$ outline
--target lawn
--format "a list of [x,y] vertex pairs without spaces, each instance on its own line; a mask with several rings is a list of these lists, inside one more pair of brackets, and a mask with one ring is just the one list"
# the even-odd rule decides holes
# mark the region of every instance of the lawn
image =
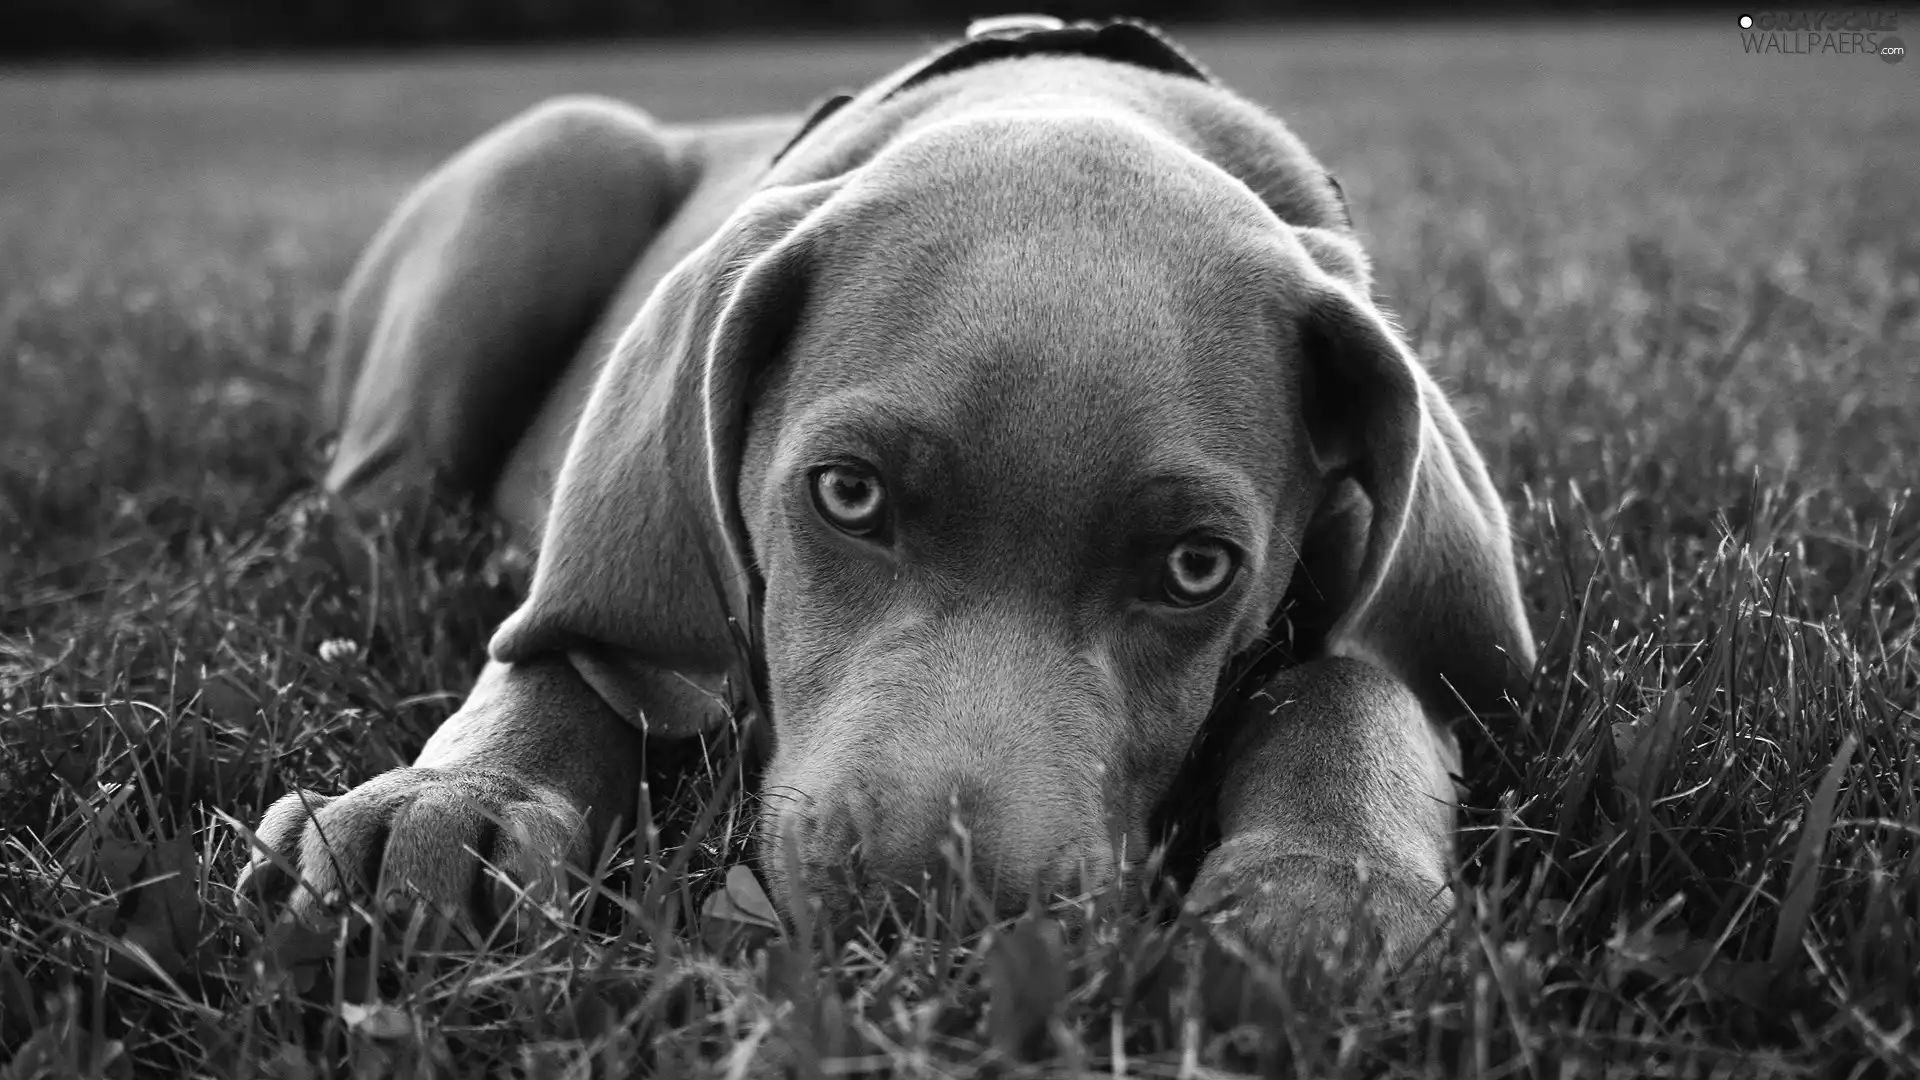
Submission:
[[358,247],[413,178],[489,125],[557,91],[609,91],[673,118],[792,108],[901,62],[913,40],[763,42],[539,53],[0,73],[0,1035],[7,1076],[599,1075],[1090,1072],[1112,1075],[1920,1075],[1920,652],[1915,647],[1920,538],[1920,65],[1861,57],[1743,56],[1730,17],[1708,24],[1272,29],[1183,34],[1203,64],[1285,116],[1340,176],[1406,333],[1460,403],[1508,499],[1543,662],[1526,726],[1500,744],[1475,738],[1460,869],[1463,905],[1438,972],[1425,979],[1276,971],[1258,958],[1192,960],[1202,930],[1102,908],[1086,936],[1063,945],[1037,920],[968,940],[779,940],[762,954],[706,943],[698,907],[743,849],[738,800],[723,799],[729,746],[660,748],[651,795],[659,829],[614,853],[616,888],[539,920],[527,951],[471,959],[356,918],[313,933],[275,926],[239,908],[231,884],[246,852],[236,828],[290,787],[337,791],[405,761],[457,704],[526,576],[483,524],[448,514],[416,532],[379,534],[371,582],[349,575],[349,541],[301,502],[324,446],[312,409],[330,299]]

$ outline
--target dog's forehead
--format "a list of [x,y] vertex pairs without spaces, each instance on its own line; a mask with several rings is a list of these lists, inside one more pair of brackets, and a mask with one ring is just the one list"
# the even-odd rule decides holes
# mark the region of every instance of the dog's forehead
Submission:
[[[1288,386],[1277,370],[1289,345],[1287,312],[1301,274],[1284,226],[1242,185],[1176,144],[1123,118],[1065,112],[942,124],[883,156],[829,206],[805,315],[790,347],[810,368],[800,392],[823,396],[854,387],[938,425],[978,433],[995,426],[1036,438],[1098,440],[1128,429],[1217,432],[1244,445],[1247,426],[1269,426]],[[1024,410],[1046,412],[1030,422],[993,424]]]
[[886,153],[817,215],[807,299],[788,343],[777,439],[764,449],[785,475],[846,455],[870,456],[922,492],[979,509],[978,518],[1043,519],[1065,529],[1101,528],[1130,506],[1163,506],[1173,518],[1206,503],[1217,523],[1254,544],[1302,464],[1291,425],[1295,384],[1284,369],[1294,345],[1289,315],[1303,278],[1284,228],[1247,188],[1172,141],[1122,116],[1043,111],[942,124]]

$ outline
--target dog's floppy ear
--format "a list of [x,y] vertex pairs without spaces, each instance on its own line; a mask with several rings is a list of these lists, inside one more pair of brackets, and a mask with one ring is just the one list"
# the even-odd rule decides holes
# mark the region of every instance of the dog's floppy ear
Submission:
[[[1341,609],[1326,636],[1327,651],[1375,662],[1408,684],[1436,718],[1506,711],[1501,697],[1523,687],[1535,657],[1511,551],[1506,512],[1470,437],[1443,393],[1400,337],[1347,274],[1330,273],[1316,278],[1300,325],[1306,389],[1302,403],[1314,452],[1333,492],[1321,514],[1346,519],[1346,525],[1315,522],[1306,541],[1361,547],[1356,565],[1349,554],[1302,553],[1304,565],[1348,565]],[[1356,484],[1366,500],[1342,499]]]
[[1293,232],[1315,264],[1325,272],[1354,286],[1360,295],[1365,295],[1371,287],[1371,264],[1366,252],[1350,232],[1340,230],[1306,226],[1294,226]]
[[808,291],[810,246],[803,219],[837,187],[832,181],[762,191],[666,276],[615,346],[588,400],[558,477],[529,596],[491,639],[492,657],[507,663],[563,652],[600,696],[631,721],[654,733],[689,734],[722,719],[733,702],[721,697],[722,686],[750,687],[754,591],[743,526],[733,493],[739,463],[748,384],[755,369],[780,351]]

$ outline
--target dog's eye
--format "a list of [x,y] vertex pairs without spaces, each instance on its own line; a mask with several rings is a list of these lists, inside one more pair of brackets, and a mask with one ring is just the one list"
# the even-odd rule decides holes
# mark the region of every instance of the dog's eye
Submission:
[[868,536],[880,531],[886,520],[886,491],[878,476],[868,469],[852,465],[835,465],[819,469],[813,474],[812,491],[815,504],[822,516],[836,528],[853,535]]
[[1212,600],[1223,592],[1234,576],[1237,566],[1233,550],[1224,542],[1202,537],[1195,537],[1180,541],[1168,552],[1164,577],[1164,586],[1167,599],[1176,605],[1193,606]]

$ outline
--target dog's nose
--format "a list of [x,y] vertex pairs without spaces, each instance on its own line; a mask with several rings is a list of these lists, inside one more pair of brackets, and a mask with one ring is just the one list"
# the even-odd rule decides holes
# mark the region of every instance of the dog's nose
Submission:
[[874,800],[873,811],[859,826],[854,863],[863,900],[892,909],[896,915],[924,914],[930,906],[943,917],[967,918],[1018,913],[1034,894],[1049,891],[1053,883],[1045,879],[1053,847],[1013,821],[1013,810],[987,780],[968,774],[950,772],[899,796]]

